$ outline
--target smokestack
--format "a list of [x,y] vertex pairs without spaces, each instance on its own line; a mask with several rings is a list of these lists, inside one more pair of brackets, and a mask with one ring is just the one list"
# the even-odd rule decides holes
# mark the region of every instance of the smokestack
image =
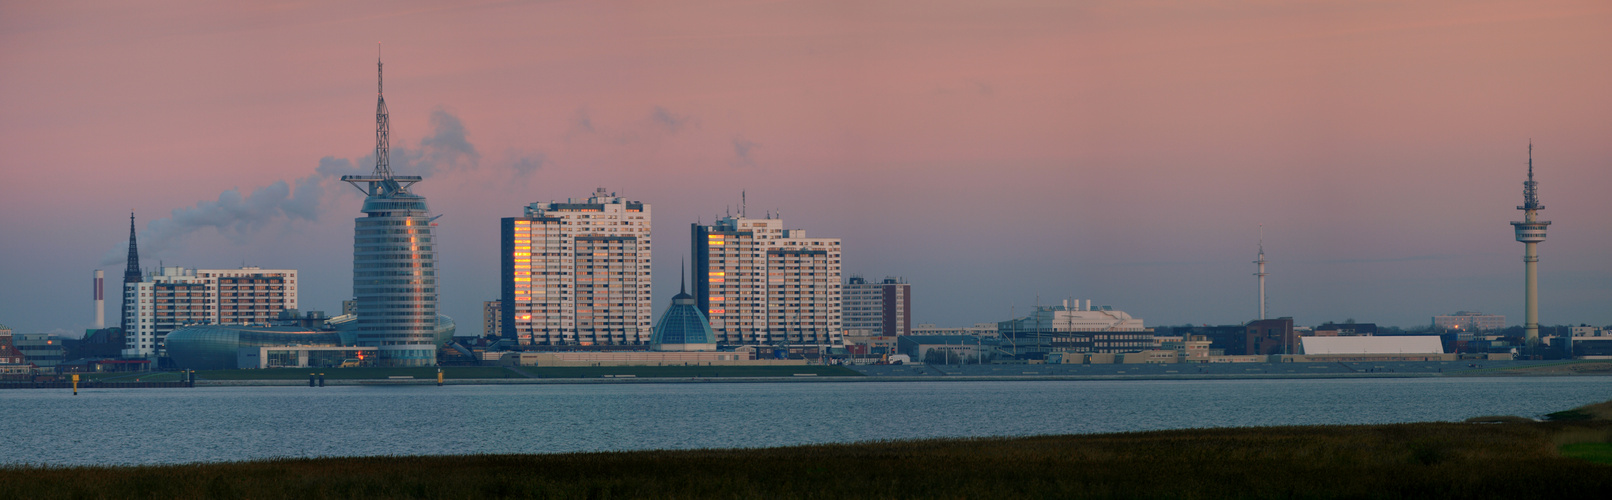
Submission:
[[105,328],[104,304],[104,271],[98,269],[94,271],[93,287],[93,295],[95,314],[94,328],[99,329]]

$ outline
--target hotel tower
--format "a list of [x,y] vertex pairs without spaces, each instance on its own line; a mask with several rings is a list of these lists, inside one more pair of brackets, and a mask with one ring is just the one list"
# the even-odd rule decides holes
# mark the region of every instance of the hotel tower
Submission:
[[341,179],[357,187],[366,197],[362,207],[365,216],[355,219],[353,282],[356,301],[357,345],[378,347],[382,365],[393,366],[434,366],[436,355],[435,336],[437,298],[433,226],[425,198],[410,192],[410,187],[423,179],[419,176],[394,176],[389,167],[389,119],[380,81],[381,64],[378,59],[375,167],[370,175],[345,175]]

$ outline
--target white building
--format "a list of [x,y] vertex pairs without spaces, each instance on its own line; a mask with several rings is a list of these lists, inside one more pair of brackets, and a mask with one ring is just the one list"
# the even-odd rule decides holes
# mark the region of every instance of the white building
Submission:
[[130,326],[122,354],[126,357],[151,357],[165,355],[164,339],[168,332],[183,326],[195,324],[265,324],[283,310],[297,308],[297,270],[245,267],[238,269],[188,269],[181,267],[164,267],[154,272],[146,274],[140,282],[124,283],[125,320]]
[[640,345],[650,343],[653,325],[651,310],[651,205],[622,198],[601,188],[588,199],[529,204],[523,216],[502,219],[501,283],[502,336],[525,345]]
[[870,336],[896,336],[912,334],[911,311],[911,285],[898,277],[886,277],[881,282],[869,283],[861,276],[851,276],[842,288],[842,324],[846,331],[861,331]]
[[783,229],[782,219],[770,217],[762,219],[727,216],[710,225],[692,224],[691,244],[694,266],[693,293],[700,308],[705,311],[719,343],[727,345],[797,345],[842,346],[841,243],[838,238],[808,238],[802,229]]

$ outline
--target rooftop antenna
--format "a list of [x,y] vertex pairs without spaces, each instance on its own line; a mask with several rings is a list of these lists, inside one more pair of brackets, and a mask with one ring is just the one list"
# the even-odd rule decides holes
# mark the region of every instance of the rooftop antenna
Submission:
[[343,175],[341,180],[352,184],[367,196],[402,194],[408,194],[408,187],[423,179],[419,176],[395,176],[389,167],[389,112],[384,100],[383,87],[383,65],[380,55],[380,43],[377,42],[377,90],[375,168],[369,176],[353,175]]
[[1259,247],[1258,258],[1255,262],[1258,266],[1258,271],[1254,274],[1259,280],[1259,320],[1267,319],[1267,307],[1265,283],[1267,274],[1265,270],[1265,265],[1267,261],[1263,252],[1263,225],[1259,224]]
[[740,218],[747,218],[746,209],[747,205],[746,200],[746,194],[745,190],[741,190],[741,197]]

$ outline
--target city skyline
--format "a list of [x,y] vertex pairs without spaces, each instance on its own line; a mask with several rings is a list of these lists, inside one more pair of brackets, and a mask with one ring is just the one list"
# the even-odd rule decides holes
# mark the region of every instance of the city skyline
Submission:
[[1410,327],[1459,310],[1482,310],[1522,322],[1522,269],[1508,228],[1526,172],[1526,143],[1534,140],[1540,196],[1551,205],[1552,238],[1538,248],[1542,324],[1612,324],[1612,212],[1609,125],[1611,70],[1597,63],[1612,55],[1612,7],[1592,2],[1226,4],[1161,8],[1125,3],[739,3],[666,5],[562,4],[268,6],[75,11],[58,5],[0,6],[0,100],[9,112],[0,125],[1,170],[9,177],[0,200],[0,321],[22,332],[79,331],[91,324],[85,269],[118,270],[127,246],[125,210],[138,212],[142,263],[199,268],[257,267],[300,270],[302,309],[334,311],[351,293],[351,225],[362,199],[338,181],[373,165],[371,70],[376,40],[386,44],[395,170],[431,179],[418,189],[440,215],[441,311],[464,323],[498,295],[498,222],[532,201],[568,198],[601,186],[657,207],[662,250],[651,300],[657,318],[677,289],[672,276],[689,243],[682,227],[739,211],[743,192],[751,215],[781,211],[791,225],[844,240],[844,275],[903,276],[914,286],[913,322],[954,326],[1005,320],[1069,297],[1095,299],[1158,325],[1243,323],[1259,315],[1254,265],[1258,226],[1265,225],[1270,315],[1309,324],[1349,319]]

